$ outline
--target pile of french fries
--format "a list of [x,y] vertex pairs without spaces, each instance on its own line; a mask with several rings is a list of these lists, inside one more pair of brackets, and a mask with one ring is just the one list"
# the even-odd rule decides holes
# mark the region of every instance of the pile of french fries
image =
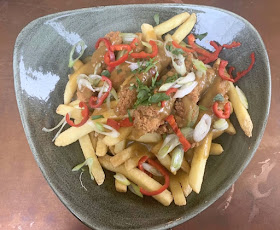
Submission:
[[[163,141],[161,135],[154,133],[146,134],[139,139],[135,139],[131,134],[133,127],[122,127],[119,131],[120,135],[115,138],[108,136],[104,136],[95,132],[90,122],[99,122],[105,124],[108,118],[118,119],[119,117],[115,114],[114,109],[117,105],[117,101],[111,101],[111,109],[107,109],[106,105],[102,105],[101,109],[93,111],[93,115],[101,114],[105,117],[93,121],[89,121],[80,127],[70,127],[59,135],[55,141],[55,146],[66,146],[78,140],[85,158],[93,158],[93,162],[91,170],[93,176],[97,184],[101,185],[105,179],[104,169],[123,174],[127,179],[139,186],[149,191],[158,190],[161,186],[161,178],[152,178],[137,168],[138,162],[142,156],[156,157],[162,145]],[[175,205],[186,205],[186,198],[192,191],[199,193],[202,185],[205,167],[209,155],[220,155],[223,151],[223,147],[219,144],[211,142],[224,132],[232,135],[237,132],[231,122],[228,119],[229,127],[224,131],[215,131],[211,132],[194,148],[185,153],[181,169],[174,173],[170,171],[171,159],[169,155],[163,158],[158,158],[159,162],[169,171],[170,179],[169,191],[168,189],[152,197],[167,207],[174,200]],[[153,39],[162,39],[162,35],[177,27],[179,27],[172,36],[172,39],[179,43],[188,35],[193,28],[196,22],[196,14],[184,12],[154,27],[148,24],[143,24],[141,28],[143,36],[146,41]],[[74,63],[74,73],[69,76],[69,80],[66,86],[64,94],[64,104],[60,104],[57,108],[56,113],[65,116],[68,112],[71,118],[78,122],[82,120],[81,110],[78,106],[79,100],[73,100],[77,87],[77,77],[81,74],[91,74],[94,70],[89,57],[83,62],[79,60]],[[253,126],[249,114],[240,101],[235,88],[231,82],[230,87],[229,95],[234,111],[241,126],[247,136],[251,137]],[[123,192],[127,192],[127,186],[115,180],[116,191]],[[207,95],[201,100],[202,105],[208,103],[213,97],[210,90]]]

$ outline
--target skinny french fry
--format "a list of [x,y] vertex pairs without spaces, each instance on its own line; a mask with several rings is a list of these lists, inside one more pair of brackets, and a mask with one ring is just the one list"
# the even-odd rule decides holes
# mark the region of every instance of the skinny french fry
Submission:
[[114,156],[110,159],[113,166],[116,167],[122,164],[127,160],[133,156],[136,155],[143,150],[144,147],[140,144],[135,142],[136,143],[134,143],[119,153]]
[[193,157],[194,152],[193,149],[189,149],[184,155],[186,160],[189,162],[191,162],[191,161]]
[[85,159],[92,158],[93,158],[93,162],[91,172],[92,170],[92,175],[93,175],[95,179],[97,184],[100,185],[104,182],[105,178],[105,175],[103,170],[99,162],[97,156],[96,158],[95,152],[92,146],[91,141],[88,134],[79,139],[79,142],[81,146]]
[[71,75],[69,80],[66,85],[64,95],[64,104],[69,104],[71,101],[72,97],[73,97],[75,92],[77,88],[77,79],[78,75],[82,74],[86,74],[87,75],[91,73],[93,73],[94,69],[91,63],[87,63],[82,66],[75,72]]
[[143,35],[143,39],[147,42],[149,42],[151,40],[155,40],[157,39],[156,34],[152,25],[148,24],[145,24],[145,23],[141,25],[141,30]]
[[67,105],[61,104],[57,107],[56,112],[58,114],[64,116],[68,113],[70,113],[70,117],[77,120],[82,120],[81,110]]
[[188,163],[185,159],[184,157],[182,163],[181,168],[184,172],[189,173],[190,171],[190,167]]
[[94,149],[95,150],[96,150],[97,142],[98,139],[96,135],[95,137],[95,132],[90,132],[92,133],[89,133],[90,138],[92,143],[92,145]]
[[199,193],[201,188],[202,183],[206,164],[206,162],[208,158],[211,144],[212,140],[212,132],[210,132],[204,139],[201,144],[197,147],[195,148],[194,152],[194,156],[192,160],[191,169],[189,175],[189,183],[193,190],[197,193]]
[[249,114],[245,107],[243,105],[232,82],[230,82],[230,84],[229,97],[234,109],[235,114],[240,125],[245,134],[249,137],[253,136],[252,135],[253,124]]
[[[172,172],[170,168],[171,164],[171,158],[168,154],[163,158],[157,157],[160,162],[161,164],[173,174],[174,174],[175,176],[176,172]],[[162,145],[163,141],[162,141],[158,143],[151,149],[151,152],[155,154],[157,156],[158,152],[160,149]]]
[[96,155],[98,156],[102,156],[106,155],[106,154],[108,150],[108,148],[106,144],[104,144],[104,143],[100,137],[98,137],[96,149]]
[[179,170],[176,176],[177,178],[178,176],[178,179],[182,187],[183,192],[186,198],[192,191],[192,189],[190,185],[189,184],[189,178],[188,174],[180,170]]
[[121,141],[115,145],[114,150],[116,154],[117,154],[125,149],[126,145],[126,140],[123,140]]
[[224,132],[224,130],[213,130],[212,133],[213,134],[212,138],[213,140],[217,138],[223,134]]
[[222,146],[221,145],[216,143],[212,143],[210,149],[210,155],[219,155],[224,151]]
[[[159,189],[162,185],[147,175],[147,174],[136,168],[134,168],[129,171],[127,171],[123,165],[116,167],[113,166],[110,160],[110,156],[106,155],[106,156],[99,158],[99,160],[102,166],[108,170],[109,170],[113,172],[120,173],[139,186],[149,191],[153,191]],[[161,203],[165,206],[169,206],[173,199],[173,198],[170,192],[166,189],[161,193],[152,197]]]
[[[79,127],[71,127],[60,134],[55,141],[55,145],[58,146],[66,146],[73,143],[79,139],[81,137],[95,130],[93,126],[89,124],[89,121],[88,122],[83,125]],[[104,121],[105,123],[107,119],[101,118],[94,121],[103,123]],[[90,121],[90,122],[94,122],[92,121]]]
[[123,193],[127,192],[127,186],[121,183],[117,180],[115,178],[115,185],[116,191],[121,192],[125,192]]
[[82,60],[84,61],[82,62],[86,63],[90,62],[92,58],[92,56],[88,56]]
[[226,128],[225,132],[231,135],[235,135],[236,134],[236,130],[233,125],[230,121],[231,120],[227,119],[228,125],[229,125],[227,129]]
[[123,127],[119,129],[119,133],[120,133],[119,137],[116,138],[108,136],[104,137],[103,142],[108,146],[116,145],[118,143],[127,138],[127,137],[131,132],[132,131],[132,127]]
[[133,140],[138,142],[149,143],[157,143],[162,139],[160,134],[156,133],[148,133],[144,135],[137,139],[132,135],[129,135],[128,138],[129,140]]
[[110,152],[114,155],[116,155],[116,153],[114,149],[114,146],[108,146]]
[[78,100],[75,100],[69,103],[68,105],[73,107],[78,106],[79,106],[80,100],[76,99]]
[[78,60],[74,63],[73,68],[73,70],[76,71],[82,66],[85,64],[80,60]]
[[172,39],[178,43],[179,43],[190,33],[194,26],[196,22],[196,15],[197,14],[193,13],[188,18],[175,32],[172,36]]
[[170,31],[180,25],[187,20],[190,16],[190,14],[186,12],[179,14],[162,23],[161,23],[155,27],[154,26],[154,30],[157,36],[161,36],[166,33]]
[[152,157],[151,156],[153,155],[147,151],[144,151],[142,152],[136,156],[132,157],[126,161],[125,162],[125,167],[127,171],[128,169],[128,171],[132,169],[133,168],[137,167],[138,165],[139,160],[144,156]]
[[187,205],[186,204],[186,199],[180,184],[178,180],[174,175],[170,175],[170,188],[172,195],[174,199],[174,203],[179,206]]

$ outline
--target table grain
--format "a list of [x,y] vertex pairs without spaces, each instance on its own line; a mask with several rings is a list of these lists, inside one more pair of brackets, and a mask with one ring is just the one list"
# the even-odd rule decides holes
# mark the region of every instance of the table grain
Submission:
[[280,121],[279,117],[280,111],[279,57],[280,45],[280,18],[279,14],[280,4],[279,0],[236,0],[232,1],[220,0],[193,0],[187,1],[175,0],[171,1],[143,0],[139,1],[133,0],[109,0],[105,1],[95,0],[0,0],[0,123],[0,138],[1,142],[0,151],[0,229],[7,230],[11,229],[22,230],[28,229],[59,230],[84,230],[88,228],[71,214],[55,195],[43,177],[34,159],[26,139],[20,119],[15,96],[13,79],[12,62],[13,49],[16,37],[23,27],[36,18],[49,14],[67,10],[104,5],[121,4],[154,3],[182,3],[208,5],[222,8],[233,12],[242,16],[254,25],[264,40],[269,56],[272,74],[272,99],[269,119],[266,130],[260,145],[252,161],[237,181],[225,194],[206,210],[189,221],[174,228],[176,230],[190,229],[194,230],[199,229],[217,230],[222,229],[252,229],[256,230],[261,229],[272,230],[279,229],[280,197],[280,182],[279,178],[280,148],[279,137]]

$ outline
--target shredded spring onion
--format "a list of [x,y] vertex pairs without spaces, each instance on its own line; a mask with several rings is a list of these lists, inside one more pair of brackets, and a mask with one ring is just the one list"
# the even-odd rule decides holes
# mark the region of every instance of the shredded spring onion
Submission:
[[89,169],[89,172],[91,176],[91,179],[94,180],[94,175],[93,177],[92,171],[93,161],[94,161],[92,157],[88,158],[84,161],[84,162],[77,165],[71,170],[74,171],[78,171],[83,168],[83,167],[87,165]]
[[[85,50],[86,46],[84,42],[85,41],[80,40],[82,41],[77,42],[73,47],[70,53],[69,62],[68,68],[69,66],[70,68],[73,67],[74,63],[82,56]],[[75,50],[79,47],[80,47],[80,51],[78,57],[74,59],[73,58],[73,57]]]
[[114,176],[115,179],[117,180],[122,184],[127,186],[131,184],[129,180],[122,174],[120,173],[116,173]]
[[243,91],[237,86],[236,85],[236,90],[241,102],[246,109],[248,109],[248,102],[246,97]]
[[144,169],[149,172],[153,175],[155,176],[159,176],[162,177],[162,174],[154,167],[147,163],[144,163],[142,164]]
[[51,132],[60,127],[60,128],[52,140],[53,143],[55,140],[59,135],[66,124],[67,124],[66,119],[64,116],[63,118],[54,128],[48,129],[44,127],[43,127],[42,131],[47,132]]
[[127,44],[133,41],[135,37],[136,38],[138,37],[136,34],[132,33],[120,33],[121,38],[122,36],[123,43]]
[[131,183],[128,187],[131,192],[140,197],[143,198],[143,195],[140,191],[140,190],[139,186],[131,182],[129,183]]
[[184,136],[187,140],[191,140],[193,137],[193,135],[194,129],[189,127],[183,127],[185,128],[181,128],[181,131]]
[[192,61],[194,65],[197,70],[203,72],[201,73],[206,74],[207,67],[205,65],[202,61],[196,59],[192,59]]
[[180,55],[174,57],[174,56],[171,57],[172,61],[172,63],[177,73],[182,74],[180,75],[185,75],[187,71],[186,68],[185,62],[185,58],[182,54],[178,54]]
[[208,114],[204,114],[201,119],[196,126],[194,130],[193,137],[193,138],[195,142],[199,142],[205,138],[205,137],[208,133],[210,129],[212,119]]
[[89,120],[88,122],[87,120],[87,124],[88,124],[93,127],[94,131],[101,134],[108,136],[110,136],[114,138],[117,138],[120,134],[119,132],[110,126],[105,124],[102,124],[103,128],[104,128],[111,131],[112,132],[101,131],[96,127],[99,126],[95,124],[98,122],[94,122]]
[[175,172],[179,170],[181,167],[183,160],[184,155],[184,151],[182,145],[180,145],[176,147],[171,153],[172,158],[171,159],[171,164],[170,168],[171,172]]
[[215,121],[213,125],[214,129],[219,130],[226,130],[228,127],[229,126],[227,121],[224,119],[217,119],[219,120]]
[[163,158],[177,146],[181,143],[180,142],[178,138],[175,134],[169,134],[171,135],[167,135],[157,155],[159,158]]

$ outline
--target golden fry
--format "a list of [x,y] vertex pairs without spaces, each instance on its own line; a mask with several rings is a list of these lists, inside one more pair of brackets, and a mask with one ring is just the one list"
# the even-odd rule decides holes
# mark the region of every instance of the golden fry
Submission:
[[91,141],[88,134],[79,139],[79,142],[84,155],[85,159],[92,158],[93,158],[93,162],[91,172],[92,170],[92,175],[93,175],[97,184],[100,185],[104,182],[105,178],[105,175],[103,170],[99,162],[91,143]]
[[154,26],[154,30],[157,36],[161,36],[166,33],[170,31],[180,25],[187,20],[190,16],[190,14],[186,12],[179,14],[162,23],[161,23],[155,27]]
[[192,13],[188,19],[178,28],[172,36],[172,39],[178,43],[179,43],[190,33],[194,26],[196,22],[196,14],[194,13]]
[[229,97],[233,107],[235,113],[239,123],[241,127],[245,134],[249,137],[253,136],[252,135],[253,124],[249,114],[247,110],[243,105],[234,86],[232,82],[230,82],[230,84]]
[[227,129],[226,128],[225,132],[231,135],[235,135],[236,134],[236,130],[232,123],[231,123],[229,119],[227,119],[228,125],[229,125]]
[[92,143],[92,145],[94,149],[95,150],[96,150],[97,142],[98,139],[96,135],[95,137],[95,132],[90,132],[92,133],[89,133],[90,138]]
[[138,142],[149,143],[158,143],[162,139],[160,134],[156,133],[148,133],[144,135],[139,138],[136,139],[133,135],[129,135],[128,138],[129,140],[133,140]]
[[115,185],[116,191],[121,192],[127,192],[127,186],[121,183],[117,180],[115,178]]
[[106,155],[106,154],[108,150],[108,148],[106,144],[104,144],[104,143],[100,137],[98,137],[96,149],[96,155],[98,156],[102,156]]
[[219,155],[224,151],[222,146],[221,145],[216,143],[212,143],[210,149],[210,155]]
[[134,143],[119,153],[114,156],[110,159],[113,166],[116,167],[122,164],[126,161],[133,156],[134,156],[143,150],[143,146],[140,144],[136,142]]
[[[108,170],[112,171],[117,173],[117,172],[122,174],[131,181],[141,187],[149,191],[153,191],[159,189],[162,185],[147,175],[147,174],[136,168],[134,168],[129,171],[127,171],[123,165],[116,167],[113,166],[110,159],[111,157],[107,155],[106,156],[99,158],[99,160],[102,166]],[[155,196],[152,197],[157,200],[165,206],[169,206],[173,199],[173,198],[170,192],[166,189],[161,193]]]
[[194,154],[191,165],[191,169],[189,175],[189,183],[193,190],[197,193],[199,193],[201,188],[202,183],[206,164],[206,162],[208,158],[211,144],[212,140],[212,132],[210,132],[204,139],[201,144],[197,147],[196,148],[195,147]]
[[183,191],[180,184],[178,180],[174,175],[170,175],[170,188],[172,195],[174,199],[174,203],[179,206],[187,205],[186,204],[186,199],[184,195]]
[[103,142],[108,146],[116,145],[118,143],[127,138],[127,137],[131,132],[132,131],[132,127],[123,127],[119,129],[119,133],[120,133],[119,137],[116,138],[108,136],[104,137]]
[[56,112],[56,113],[61,115],[64,116],[68,113],[70,114],[70,117],[76,120],[82,120],[81,110],[67,105],[61,104],[57,107]]
[[145,23],[141,25],[141,30],[143,35],[143,39],[147,42],[149,42],[151,40],[155,40],[157,39],[156,34],[152,25],[148,24],[145,24]]
[[115,145],[114,150],[116,154],[117,154],[125,149],[126,145],[126,140],[123,140],[121,141]]
[[151,156],[153,155],[147,151],[142,151],[144,152],[140,152],[137,156],[132,157],[126,161],[125,162],[125,167],[127,171],[128,169],[128,171],[132,169],[133,168],[137,167],[138,165],[139,160],[144,156],[152,157]]
[[78,60],[74,63],[73,68],[73,70],[76,71],[82,66],[85,64],[80,60]]
[[189,184],[189,178],[188,174],[184,172],[181,170],[177,173],[176,177],[178,177],[178,179],[182,187],[183,192],[186,198],[192,191],[192,189],[190,185]]

